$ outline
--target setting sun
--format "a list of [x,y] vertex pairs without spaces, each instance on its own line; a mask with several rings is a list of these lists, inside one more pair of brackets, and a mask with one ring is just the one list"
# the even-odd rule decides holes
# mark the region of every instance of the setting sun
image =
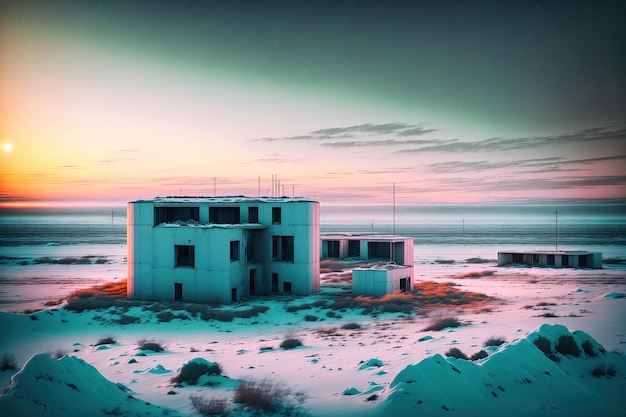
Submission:
[[3,148],[4,152],[8,152],[6,153],[12,152],[13,148],[13,147],[12,143],[8,142],[6,142],[3,144]]

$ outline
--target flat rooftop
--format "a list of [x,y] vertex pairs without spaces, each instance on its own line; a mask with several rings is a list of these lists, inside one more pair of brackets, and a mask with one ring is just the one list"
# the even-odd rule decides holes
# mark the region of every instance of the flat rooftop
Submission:
[[536,254],[559,255],[583,255],[598,254],[601,252],[594,252],[578,250],[574,251],[563,251],[533,250],[505,250],[501,251],[498,251],[498,253],[519,254]]
[[408,237],[393,235],[367,234],[336,233],[321,233],[319,237],[323,240],[351,240],[390,241],[401,241],[407,239],[413,239],[412,237]]
[[216,196],[212,197],[206,196],[169,196],[165,197],[157,197],[147,200],[141,200],[133,201],[132,203],[169,203],[173,204],[184,203],[188,204],[189,203],[279,203],[302,202],[318,202],[315,200],[302,197],[288,197],[284,196],[280,197],[257,197],[235,196]]
[[397,269],[412,268],[412,266],[408,265],[401,265],[393,263],[385,263],[377,262],[379,263],[375,263],[368,266],[363,265],[353,269],[354,270],[392,270]]

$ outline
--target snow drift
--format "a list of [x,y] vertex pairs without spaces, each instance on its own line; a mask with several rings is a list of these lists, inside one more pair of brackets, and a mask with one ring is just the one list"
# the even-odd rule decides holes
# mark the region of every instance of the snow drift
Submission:
[[[525,338],[503,346],[487,358],[477,362],[444,357],[438,354],[406,367],[395,377],[386,390],[382,391],[378,403],[383,415],[405,416],[420,415],[435,416],[439,415],[522,416],[587,416],[592,415],[621,416],[626,405],[623,394],[625,384],[624,369],[626,362],[623,355],[608,352],[586,333],[579,331],[571,333],[564,326],[545,324]],[[553,349],[563,337],[571,336],[579,347],[585,342],[586,349],[581,349],[578,356],[562,354],[555,349],[549,356],[532,343],[540,337],[548,339]],[[611,366],[619,372],[613,376],[593,375],[593,370],[599,366]]]
[[66,417],[77,416],[81,417],[130,414],[135,415],[157,415],[162,413],[164,409],[133,398],[129,389],[122,385],[113,383],[102,376],[94,367],[75,357],[64,356],[56,361],[46,354],[38,354],[29,359],[22,369],[12,376],[10,384],[0,399],[0,405],[3,415],[14,416]]

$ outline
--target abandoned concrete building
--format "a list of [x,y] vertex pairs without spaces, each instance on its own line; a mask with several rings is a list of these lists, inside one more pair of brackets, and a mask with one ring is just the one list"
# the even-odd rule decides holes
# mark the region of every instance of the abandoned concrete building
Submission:
[[591,268],[598,269],[602,268],[602,254],[598,252],[576,251],[502,251],[498,253],[498,266],[515,265],[535,266],[544,267],[558,267],[581,268]]
[[382,235],[336,234],[322,234],[320,238],[321,244],[321,259],[355,259],[373,262],[369,265],[353,269],[353,295],[362,295],[378,297],[398,291],[411,292],[413,287],[414,273],[414,243],[413,238],[409,237]]
[[230,303],[248,296],[284,293],[307,295],[319,291],[320,245],[319,231],[320,219],[319,202],[303,198],[270,197],[166,197],[128,202],[128,295],[130,299]]

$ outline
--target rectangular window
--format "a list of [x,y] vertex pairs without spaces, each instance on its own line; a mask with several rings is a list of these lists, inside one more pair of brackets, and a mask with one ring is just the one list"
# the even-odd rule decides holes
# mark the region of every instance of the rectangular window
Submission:
[[240,224],[240,207],[209,207],[209,222],[216,224]]
[[240,241],[231,241],[230,244],[230,260],[233,261],[237,261],[240,259],[239,255]]
[[547,265],[550,266],[554,266],[555,264],[555,255],[551,254],[547,255]]
[[348,243],[348,256],[351,257],[360,257],[360,243],[362,243],[358,240],[349,240]]
[[279,278],[278,273],[272,273],[272,291],[273,293],[277,293],[278,291]]
[[569,265],[569,256],[567,255],[562,255],[561,260],[561,265],[565,267],[568,267]]
[[172,223],[178,221],[186,222],[190,221],[199,222],[199,207],[154,207],[154,226],[164,223]]
[[292,286],[291,282],[284,282],[283,285],[283,292],[290,293],[292,290]]
[[337,240],[328,240],[327,243],[328,254],[328,258],[339,258],[340,256],[340,242]]
[[182,301],[182,283],[175,283],[174,286],[174,301]]
[[175,267],[186,267],[195,268],[195,250],[194,246],[186,245],[175,245]]
[[272,260],[277,261],[294,262],[294,236],[273,236],[272,241]]
[[272,224],[280,224],[281,222],[281,208],[279,207],[273,207],[272,210]]
[[259,222],[258,215],[258,207],[249,207],[248,210],[248,223],[257,223]]
[[379,259],[390,260],[390,250],[391,242],[368,242],[368,259]]

